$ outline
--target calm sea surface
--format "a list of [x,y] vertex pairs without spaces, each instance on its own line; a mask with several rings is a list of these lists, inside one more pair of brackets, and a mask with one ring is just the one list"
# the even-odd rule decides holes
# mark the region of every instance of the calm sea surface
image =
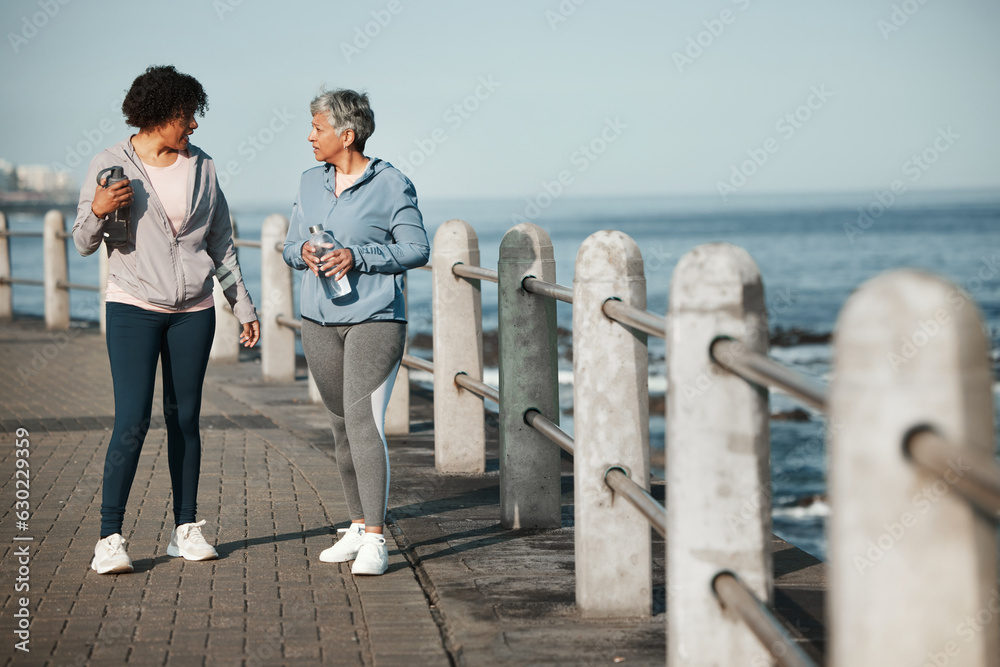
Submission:
[[[723,206],[718,199],[617,199],[557,200],[532,220],[549,232],[555,248],[558,283],[571,286],[576,252],[587,235],[602,229],[619,229],[635,239],[645,258],[649,311],[666,313],[670,274],[682,255],[701,243],[723,241],[746,248],[761,268],[772,330],[793,328],[825,335],[833,330],[838,313],[851,292],[869,278],[888,270],[903,267],[925,269],[963,285],[981,308],[990,331],[996,372],[1000,347],[1000,194],[960,194],[912,195],[860,228],[858,207],[869,207],[875,196],[765,197],[743,200],[738,207]],[[822,418],[815,414],[807,422],[771,422],[774,532],[820,557],[825,556],[824,524],[830,508],[825,501],[825,456]],[[513,224],[512,214],[525,215],[526,201],[463,201],[421,203],[430,236],[445,219],[462,218],[474,226],[480,240],[482,265],[495,269],[501,238]],[[821,381],[829,381],[831,350],[826,343],[773,348],[772,356]],[[414,271],[409,276],[410,333],[431,333],[430,272]],[[11,240],[14,276],[41,279],[41,241],[16,238]],[[275,212],[287,215],[289,206],[278,205],[250,210],[233,207],[241,236],[257,239],[264,217]],[[663,341],[650,340],[650,392],[662,394],[666,389]],[[97,257],[82,258],[70,252],[70,282],[97,284]],[[41,289],[15,286],[15,311],[39,316],[43,311]],[[240,261],[252,296],[260,294],[259,254],[243,248]],[[89,292],[74,292],[71,300],[73,318],[96,320],[97,297]],[[483,283],[484,331],[496,329],[497,305],[495,286]],[[561,360],[561,403],[565,409],[572,405],[572,364]],[[653,415],[651,423],[652,447],[663,448],[665,427],[662,415]],[[9,221],[12,229],[41,229],[40,217],[14,215]],[[772,414],[797,407],[784,395],[771,394]],[[559,325],[571,329],[571,306],[558,304]],[[486,381],[496,384],[496,369],[487,369]],[[572,431],[572,417],[563,415],[563,428]]]

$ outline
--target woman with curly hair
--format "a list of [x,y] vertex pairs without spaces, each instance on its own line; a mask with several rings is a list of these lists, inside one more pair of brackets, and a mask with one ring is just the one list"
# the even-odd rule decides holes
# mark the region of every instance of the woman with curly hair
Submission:
[[[209,104],[201,83],[171,66],[150,67],[134,80],[121,108],[129,125],[139,128],[137,133],[100,153],[92,160],[81,193],[73,234],[77,250],[84,256],[94,253],[104,240],[110,263],[106,297],[106,337],[115,395],[115,423],[105,459],[101,532],[90,567],[101,574],[133,571],[121,532],[127,500],[150,421],[157,363],[162,361],[163,411],[166,427],[175,526],[166,553],[197,561],[219,557],[200,532],[205,520],[195,522],[201,451],[199,423],[203,384],[215,328],[212,276],[218,276],[226,298],[243,327],[240,342],[250,348],[260,337],[255,308],[244,285],[235,252],[227,202],[219,186],[213,159],[188,141]],[[109,184],[106,170],[119,166],[126,178]],[[115,233],[114,226],[123,222],[124,228]]]

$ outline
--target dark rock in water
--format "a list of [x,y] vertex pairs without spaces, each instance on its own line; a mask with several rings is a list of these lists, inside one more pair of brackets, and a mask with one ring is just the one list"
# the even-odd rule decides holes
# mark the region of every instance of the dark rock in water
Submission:
[[795,408],[795,409],[788,411],[776,413],[771,415],[771,421],[777,421],[806,422],[811,421],[811,416],[809,412],[801,408]]
[[819,494],[814,495],[799,497],[790,505],[792,506],[802,508],[806,508],[818,503],[826,503],[827,499],[825,495]]
[[832,333],[817,333],[795,327],[785,329],[778,327],[770,334],[770,345],[780,347],[787,347],[810,344],[827,344],[831,341]]
[[429,351],[433,349],[433,340],[431,334],[421,333],[417,333],[410,337],[409,342],[409,347]]

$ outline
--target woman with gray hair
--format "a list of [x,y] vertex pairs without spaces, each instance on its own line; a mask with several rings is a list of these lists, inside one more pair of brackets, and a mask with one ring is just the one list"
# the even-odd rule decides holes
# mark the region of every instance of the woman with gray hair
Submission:
[[[405,271],[427,264],[430,249],[412,182],[388,162],[364,155],[365,146],[376,125],[367,95],[350,90],[335,90],[322,93],[311,102],[312,130],[308,137],[319,165],[303,172],[282,254],[287,264],[303,272],[300,293],[303,350],[328,412],[333,434],[336,458],[347,501],[351,525],[334,545],[320,553],[321,562],[353,562],[353,574],[383,575],[389,562],[383,533],[389,482],[388,451],[384,434],[384,415],[403,351],[406,326],[403,290]],[[344,276],[352,289],[330,299],[324,289],[322,275],[340,281]],[[337,239],[333,247],[315,248],[308,239],[323,228]]]

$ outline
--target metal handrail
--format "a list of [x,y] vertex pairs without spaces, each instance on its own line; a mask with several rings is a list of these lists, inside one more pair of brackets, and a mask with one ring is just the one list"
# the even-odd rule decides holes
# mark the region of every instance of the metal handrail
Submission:
[[56,284],[57,289],[76,290],[81,290],[98,292],[102,289],[98,286],[64,282],[61,281]]
[[283,315],[279,315],[275,317],[275,322],[281,326],[297,330],[301,330],[302,326],[302,321],[291,318],[286,317]]
[[969,503],[995,520],[1000,519],[1000,466],[990,454],[959,445],[947,440],[929,426],[921,426],[910,431],[904,439],[904,450],[915,463],[954,487]]
[[45,283],[42,280],[26,279],[10,277],[0,277],[0,285],[24,285],[44,287]]
[[721,606],[732,610],[742,620],[781,667],[816,667],[816,663],[799,646],[769,608],[761,602],[732,572],[724,571],[717,574],[712,583],[712,588]]
[[[769,357],[747,349],[735,350],[735,346],[743,346],[739,341],[725,336],[719,336],[710,344],[709,352],[714,362],[751,383],[780,388],[795,398],[824,412],[828,410],[828,389],[812,380],[790,369]],[[729,360],[724,362],[721,358],[729,350]]]
[[16,231],[3,229],[5,230],[0,230],[0,237],[19,238],[41,238],[44,236],[43,232],[37,231]]
[[659,338],[665,338],[666,324],[665,317],[635,307],[613,298],[605,301],[602,307],[602,312],[609,318],[622,324]]
[[498,404],[500,403],[500,398],[498,390],[478,380],[472,378],[463,372],[456,374],[454,380],[456,384],[485,399],[488,399]]
[[630,502],[642,513],[652,526],[661,536],[666,537],[667,527],[667,514],[665,506],[652,497],[645,489],[630,478],[621,467],[611,467],[605,474],[605,483],[616,492],[620,494]]
[[498,283],[498,272],[490,269],[486,269],[482,267],[466,265],[459,262],[452,267],[452,272],[457,276],[466,278],[483,280],[494,283]]
[[526,411],[524,415],[524,420],[526,424],[530,426],[571,455],[575,453],[575,443],[573,438],[566,433],[553,422],[544,416],[536,409],[533,408]]
[[525,291],[543,296],[547,296],[556,300],[571,304],[573,303],[573,292],[572,288],[557,284],[543,281],[529,275],[522,282],[522,286]]
[[401,364],[405,366],[433,374],[433,364],[432,362],[415,357],[405,353],[402,358]]
[[253,240],[236,237],[234,237],[233,242],[235,247],[262,248],[262,242],[258,240]]

